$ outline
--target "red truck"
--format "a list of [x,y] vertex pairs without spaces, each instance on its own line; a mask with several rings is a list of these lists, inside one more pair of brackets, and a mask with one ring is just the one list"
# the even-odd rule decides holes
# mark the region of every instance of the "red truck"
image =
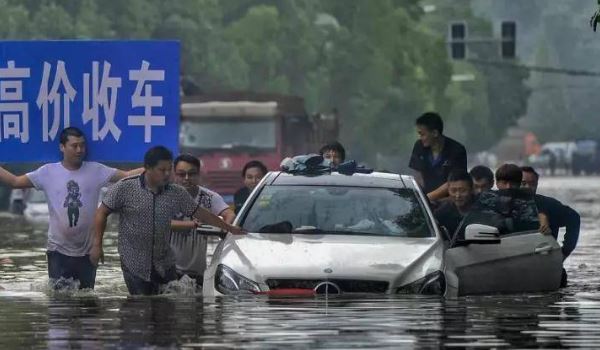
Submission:
[[251,160],[258,160],[264,163],[270,171],[278,168],[281,160],[288,156],[317,152],[322,144],[337,139],[339,127],[337,114],[334,109],[333,113],[309,115],[306,111],[303,98],[295,96],[244,92],[217,93],[182,97],[181,110],[180,143],[181,152],[189,153],[201,159],[203,184],[222,195],[227,202],[232,202],[234,192],[242,186],[241,171],[245,163]]

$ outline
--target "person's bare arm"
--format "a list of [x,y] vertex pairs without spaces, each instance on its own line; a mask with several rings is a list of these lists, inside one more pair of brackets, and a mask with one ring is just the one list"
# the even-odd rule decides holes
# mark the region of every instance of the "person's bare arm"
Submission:
[[90,250],[89,259],[93,265],[98,266],[99,261],[103,261],[101,262],[104,263],[103,246],[102,240],[106,229],[107,219],[111,212],[109,208],[102,203],[98,208],[95,215],[94,222],[94,235],[92,249]]
[[234,211],[230,208],[226,208],[218,215],[221,216],[225,222],[229,224],[233,223],[234,220],[236,215]]
[[241,228],[232,225],[222,220],[217,216],[208,211],[202,207],[198,207],[196,211],[194,212],[193,216],[200,221],[209,225],[215,226],[234,234],[246,234]]
[[131,170],[127,171],[126,171],[118,169],[110,180],[110,182],[116,182],[124,178],[131,176],[138,175],[144,172],[144,168],[142,167]]
[[435,190],[428,193],[427,192],[427,196],[431,202],[432,201],[433,201],[442,199],[448,197],[448,185],[446,182]]
[[28,176],[25,175],[17,176],[13,174],[4,168],[0,167],[0,182],[1,182],[12,188],[29,188],[34,187]]
[[546,214],[544,213],[538,213],[538,218],[540,223],[539,232],[543,234],[550,234],[552,233],[551,229],[549,225],[549,220]]
[[174,231],[179,231],[183,232],[188,231],[192,229],[194,229],[198,226],[198,222],[195,220],[171,220],[171,229]]

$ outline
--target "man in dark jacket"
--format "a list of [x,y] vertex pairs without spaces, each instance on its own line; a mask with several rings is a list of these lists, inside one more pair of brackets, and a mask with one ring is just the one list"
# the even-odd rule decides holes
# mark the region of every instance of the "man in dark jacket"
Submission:
[[555,199],[551,197],[541,195],[536,193],[539,179],[539,174],[531,167],[522,167],[523,176],[522,183],[522,188],[528,188],[534,192],[536,204],[540,211],[547,214],[552,235],[558,240],[559,227],[565,227],[566,231],[562,248],[564,259],[566,259],[575,248],[579,237],[580,221],[580,216],[575,210]]
[[[566,231],[562,244],[563,260],[567,258],[576,247],[579,235],[580,227],[580,215],[572,208],[551,197],[544,196],[536,193],[538,185],[539,175],[532,167],[522,167],[521,169],[523,174],[522,187],[528,188],[535,193],[535,200],[539,210],[545,213],[548,217],[549,224],[553,237],[557,240],[560,227],[565,227]],[[563,278],[561,282],[561,287],[566,286],[567,279],[566,272],[563,267]]]

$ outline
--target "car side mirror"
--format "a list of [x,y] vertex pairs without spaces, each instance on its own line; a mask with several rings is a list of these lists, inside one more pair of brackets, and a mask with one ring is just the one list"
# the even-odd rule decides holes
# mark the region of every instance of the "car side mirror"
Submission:
[[499,231],[497,227],[487,225],[477,224],[468,224],[465,229],[465,241],[469,243],[484,244],[499,244],[501,241],[499,237]]
[[196,233],[199,234],[207,236],[216,236],[222,239],[226,238],[227,232],[217,227],[209,225],[204,224],[200,224],[196,229]]

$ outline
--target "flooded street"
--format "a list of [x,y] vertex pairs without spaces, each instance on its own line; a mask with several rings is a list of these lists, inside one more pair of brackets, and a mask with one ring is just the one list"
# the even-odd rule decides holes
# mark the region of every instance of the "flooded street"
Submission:
[[171,294],[155,297],[128,297],[118,261],[115,233],[107,233],[105,240],[106,263],[99,268],[95,292],[52,293],[48,291],[45,252],[46,232],[25,227],[22,222],[6,215],[0,219],[0,288],[0,348],[139,348],[329,348],[429,348],[448,347],[515,348],[600,347],[600,256],[596,253],[600,247],[600,179],[588,177],[576,178],[541,178],[539,193],[556,197],[581,213],[582,223],[579,245],[564,265],[569,277],[569,286],[556,293],[525,295],[467,297],[451,300],[435,297],[409,296],[387,296],[316,298],[311,299],[259,297],[204,299],[193,291],[191,285],[182,283]]

